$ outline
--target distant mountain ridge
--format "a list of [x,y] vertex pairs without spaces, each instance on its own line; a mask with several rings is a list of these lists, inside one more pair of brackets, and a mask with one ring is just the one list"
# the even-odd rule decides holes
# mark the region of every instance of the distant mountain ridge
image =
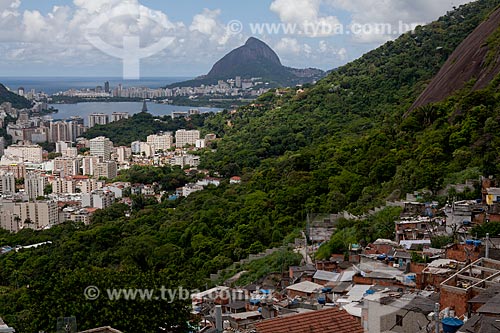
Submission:
[[31,106],[31,102],[30,102],[25,98],[14,93],[8,90],[4,85],[0,83],[0,104],[4,103],[5,102],[10,102],[14,108],[22,109],[25,108],[30,108]]
[[215,84],[220,80],[234,79],[237,75],[243,79],[260,78],[274,86],[287,86],[306,83],[311,83],[324,77],[326,73],[319,69],[310,68],[306,69],[297,69],[283,66],[278,55],[265,43],[256,38],[250,37],[243,46],[233,50],[216,62],[208,74],[199,77],[188,81],[173,84],[168,87],[198,86],[203,85]]

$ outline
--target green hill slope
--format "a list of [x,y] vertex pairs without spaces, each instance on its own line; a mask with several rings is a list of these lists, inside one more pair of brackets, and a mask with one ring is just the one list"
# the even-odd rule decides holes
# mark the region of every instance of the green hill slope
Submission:
[[217,167],[225,175],[253,170],[248,176],[257,184],[262,181],[263,174],[273,178],[276,184],[287,183],[290,171],[300,173],[306,180],[311,191],[304,205],[318,211],[335,211],[348,208],[360,211],[377,205],[395,190],[410,191],[422,187],[436,188],[443,179],[436,179],[436,184],[404,178],[397,181],[395,177],[401,168],[401,164],[411,156],[398,154],[407,142],[398,142],[399,136],[406,132],[398,126],[403,123],[403,116],[456,47],[484,20],[499,3],[498,1],[479,1],[472,4],[461,7],[427,26],[417,28],[414,34],[407,33],[395,41],[388,43],[353,62],[333,72],[325,79],[302,92],[290,90],[283,96],[269,94],[260,98],[260,104],[247,107],[234,114],[226,114],[224,119],[219,116],[209,120],[207,126],[225,138],[218,144],[218,153],[207,156],[205,167]]
[[[418,109],[405,119],[403,115],[453,51],[497,5],[500,1],[482,0],[460,8],[426,27],[419,28],[415,35],[408,34],[331,73],[325,80],[300,92],[289,90],[282,95],[270,94],[263,96],[257,104],[240,109],[236,114],[219,114],[205,120],[204,130],[217,132],[223,139],[219,141],[216,153],[208,153],[203,157],[205,166],[216,169],[224,175],[242,174],[242,185],[231,185],[226,181],[218,187],[195,193],[183,200],[153,204],[124,217],[127,206],[119,205],[96,213],[90,226],[67,224],[41,232],[23,231],[13,236],[0,231],[0,245],[30,244],[50,240],[52,245],[0,256],[0,315],[19,332],[53,331],[58,317],[77,315],[79,329],[110,325],[126,332],[152,332],[159,326],[183,325],[189,314],[188,302],[109,301],[105,296],[95,301],[87,301],[82,292],[90,285],[98,286],[104,294],[107,288],[157,288],[163,285],[167,287],[204,288],[208,274],[265,248],[280,245],[300,235],[297,229],[304,226],[306,211],[335,212],[346,208],[358,213],[376,205],[390,195],[397,197],[403,193],[425,187],[436,190],[448,181],[480,173],[498,175],[500,105],[497,79],[492,81],[485,90],[471,92],[470,85],[441,103]],[[376,229],[388,216],[382,216],[376,223],[349,226],[349,240],[370,242],[375,237],[391,237],[391,230]],[[169,174],[160,175],[159,183],[170,182]]]
[[31,102],[30,102],[25,98],[14,93],[10,91],[2,84],[0,84],[0,104],[4,103],[5,102],[10,102],[14,108],[22,109],[25,108],[30,108],[31,106]]

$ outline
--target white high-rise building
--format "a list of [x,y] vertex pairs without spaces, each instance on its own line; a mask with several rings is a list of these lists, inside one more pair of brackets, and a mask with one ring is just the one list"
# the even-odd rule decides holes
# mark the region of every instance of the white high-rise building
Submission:
[[112,152],[113,152],[113,143],[110,139],[101,136],[90,140],[90,154],[93,156],[97,156],[101,158],[106,161],[106,160],[110,160]]
[[2,172],[4,171],[0,172],[0,194],[5,195],[11,194],[15,193],[16,187],[15,178],[13,173],[7,172]]
[[158,150],[166,151],[172,148],[173,142],[173,138],[172,134],[168,132],[169,133],[165,133],[156,135],[149,135],[147,138],[147,143],[153,146],[155,151],[160,151]]
[[52,193],[57,194],[71,194],[76,193],[76,183],[73,179],[69,178],[58,178],[53,181],[52,186]]
[[130,147],[122,146],[116,148],[116,158],[119,163],[125,163],[129,161],[131,154],[132,156],[132,151]]
[[113,112],[111,116],[111,122],[114,122],[119,121],[123,119],[128,119],[129,117],[129,113],[125,112]]
[[79,174],[80,168],[80,160],[76,158],[68,157],[58,157],[54,159],[54,172],[58,172],[60,176],[61,177],[74,176]]
[[99,161],[99,157],[97,156],[86,156],[82,158],[82,174],[85,175],[90,176],[94,175],[96,168],[96,166]]
[[70,147],[70,144],[67,142],[63,141],[59,141],[55,143],[56,153],[61,153],[61,154],[65,151]]
[[131,152],[134,154],[139,154],[141,150],[141,142],[139,141],[135,141],[131,143]]
[[91,128],[95,126],[96,125],[105,125],[109,123],[109,117],[107,114],[101,113],[94,113],[88,116],[88,127]]
[[59,223],[59,219],[57,203],[52,201],[22,202],[15,202],[8,200],[0,201],[0,226],[3,228],[12,232],[16,232],[22,228],[29,228],[39,230],[49,226],[54,225]]
[[103,177],[108,179],[112,179],[117,177],[117,165],[115,161],[106,161],[104,162],[98,162],[96,166],[96,170],[94,174],[95,178],[99,178]]
[[32,172],[28,172],[26,175],[25,180],[25,192],[31,200],[35,200],[39,197],[44,196],[44,189],[46,185],[46,178],[36,173]]
[[78,149],[75,147],[70,147],[65,150],[67,151],[62,151],[62,155],[63,157],[67,157],[76,158],[78,155]]
[[59,121],[57,122],[51,122],[50,125],[50,130],[49,141],[51,142],[68,141],[72,141],[72,139],[70,135],[69,125],[67,122],[63,121]]
[[42,163],[43,159],[42,152],[42,147],[38,145],[19,145],[15,144],[17,145],[12,145],[5,149],[4,154],[6,156],[8,156],[14,159],[19,159],[22,161],[34,163]]
[[200,139],[200,131],[196,130],[191,130],[187,131],[185,130],[178,130],[175,135],[176,141],[176,147],[181,148],[187,145],[188,145],[192,146],[196,144],[196,141]]
[[0,156],[3,156],[4,154],[5,144],[5,140],[3,136],[1,137],[0,138]]
[[95,208],[104,209],[110,206],[114,203],[115,199],[115,195],[112,191],[107,191],[97,190],[87,194],[82,194],[82,207],[91,207]]

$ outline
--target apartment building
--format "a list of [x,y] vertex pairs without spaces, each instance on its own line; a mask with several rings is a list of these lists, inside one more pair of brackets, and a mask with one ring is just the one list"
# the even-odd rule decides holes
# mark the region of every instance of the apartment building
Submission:
[[200,131],[196,130],[178,130],[175,135],[176,143],[176,147],[181,148],[187,145],[192,146],[196,144],[196,141],[200,139]]
[[101,136],[90,140],[90,154],[93,156],[97,156],[101,158],[102,160],[107,161],[105,160],[110,160],[112,152],[113,152],[113,142],[109,139],[105,137]]
[[172,148],[173,144],[173,137],[171,133],[164,133],[160,134],[154,135],[149,135],[147,138],[147,143],[153,146],[155,151],[166,151]]

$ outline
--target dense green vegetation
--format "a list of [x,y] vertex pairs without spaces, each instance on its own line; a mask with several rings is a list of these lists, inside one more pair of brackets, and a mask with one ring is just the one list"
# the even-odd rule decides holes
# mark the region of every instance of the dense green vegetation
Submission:
[[129,169],[120,171],[119,176],[113,180],[116,181],[120,181],[129,182],[133,184],[151,184],[156,183],[158,186],[158,190],[171,191],[175,191],[175,189],[182,186],[187,183],[197,180],[200,176],[195,172],[192,174],[187,174],[179,167],[161,166],[163,167],[143,166],[134,165]]
[[[445,186],[447,180],[461,179],[471,174],[499,175],[500,125],[499,79],[484,90],[475,92],[465,89],[443,102],[419,109],[405,117],[408,107],[451,52],[500,1],[480,0],[457,10],[413,34],[408,34],[333,72],[317,85],[304,87],[304,93],[291,89],[281,96],[272,93],[262,96],[256,104],[239,109],[234,115],[228,112],[204,118],[204,131],[217,133],[222,138],[215,153],[207,151],[203,156],[204,166],[225,176],[242,175],[242,185],[231,185],[225,180],[218,188],[212,187],[175,202],[156,203],[144,201],[126,217],[130,207],[119,204],[93,215],[91,227],[68,223],[43,232],[23,231],[14,236],[0,231],[0,245],[28,244],[50,240],[54,244],[0,256],[0,315],[20,332],[53,331],[57,317],[76,315],[80,329],[110,325],[127,332],[152,332],[166,321],[183,326],[189,311],[179,302],[170,306],[161,302],[90,302],[83,299],[83,291],[88,284],[104,288],[118,287],[181,286],[189,289],[206,285],[208,275],[254,253],[286,243],[304,223],[306,212],[336,212],[347,209],[353,212],[363,212],[392,198],[397,199],[407,192],[425,188],[435,190]],[[378,237],[393,238],[393,218],[400,213],[391,207],[366,220],[351,222],[341,221],[333,240],[320,251],[319,257],[326,257],[330,251],[343,251],[349,243],[368,242]],[[106,135],[119,145],[143,138],[151,131],[168,130],[178,125],[186,128],[199,126],[197,118],[187,124],[157,123],[150,115],[141,114],[128,121],[93,130],[88,136]],[[137,170],[123,176],[125,180],[157,179],[161,182],[180,176],[177,170]]]
[[364,246],[378,239],[395,239],[394,222],[400,215],[403,210],[399,207],[388,207],[383,210],[363,220],[353,221],[342,219],[339,221],[335,232],[331,239],[328,243],[321,246],[315,256],[319,259],[328,259],[332,253],[338,254],[342,253],[347,254],[351,244],[359,244]]
[[474,227],[471,233],[472,236],[476,237],[485,238],[488,233],[491,237],[500,235],[500,222],[491,222],[486,224]]
[[25,98],[14,93],[10,91],[2,84],[0,84],[0,104],[4,103],[5,102],[10,102],[14,108],[20,109],[29,108],[31,107],[31,102],[29,101]]
[[88,130],[83,136],[90,139],[100,136],[104,136],[109,138],[113,142],[115,146],[128,145],[135,141],[146,141],[147,135],[156,134],[160,132],[174,132],[179,129],[185,129],[187,130],[199,128],[203,125],[204,120],[208,115],[204,114],[191,116],[189,120],[182,118],[173,119],[169,116],[160,117],[156,117],[146,112],[142,112],[133,115],[131,118],[125,119],[106,125],[97,125]]
[[273,273],[282,274],[291,266],[299,265],[303,260],[302,255],[284,247],[283,249],[272,254],[245,264],[235,263],[224,270],[218,282],[228,284],[235,286],[245,286],[254,283],[262,283],[263,278]]
[[[359,213],[384,203],[385,199],[418,189],[436,190],[444,186],[444,178],[469,168],[479,168],[479,173],[494,174],[499,170],[491,170],[495,149],[490,142],[484,140],[492,128],[498,106],[494,83],[489,91],[470,93],[466,90],[445,102],[417,110],[405,118],[406,111],[453,50],[496,5],[499,1],[481,1],[465,6],[427,26],[417,28],[414,34],[408,33],[353,62],[332,72],[327,78],[301,92],[292,89],[282,96],[271,93],[261,97],[257,105],[242,108],[237,114],[226,113],[206,120],[206,127],[224,138],[218,145],[217,153],[206,156],[204,167],[217,169],[224,175],[245,173],[249,182],[254,183],[257,189],[270,190],[261,184],[272,184],[272,189],[289,184],[294,176],[294,186],[302,185],[309,195],[304,205],[314,211],[339,211],[346,209]],[[488,126],[484,127],[489,117]]]

